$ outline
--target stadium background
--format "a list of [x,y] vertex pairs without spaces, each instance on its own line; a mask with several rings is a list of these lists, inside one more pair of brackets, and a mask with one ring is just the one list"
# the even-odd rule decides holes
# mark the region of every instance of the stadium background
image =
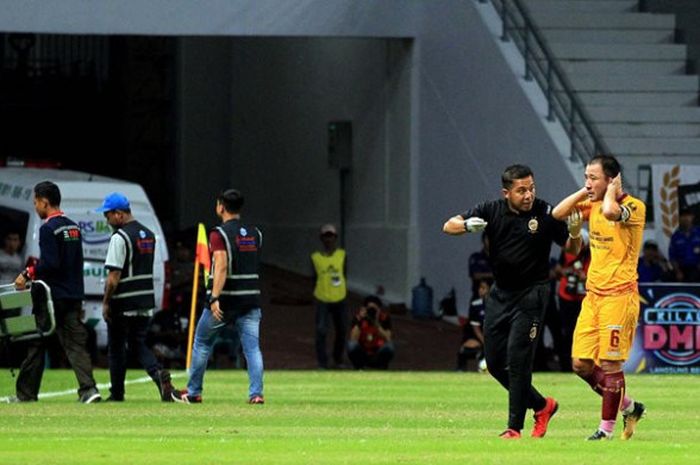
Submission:
[[[698,423],[697,376],[630,375],[630,388],[649,405],[650,414],[633,441],[591,445],[583,441],[599,411],[599,402],[572,374],[536,374],[536,382],[561,400],[562,408],[545,440],[505,443],[499,440],[507,399],[490,377],[474,373],[422,372],[452,369],[458,328],[436,321],[415,321],[407,316],[396,316],[397,367],[411,372],[289,371],[281,368],[313,368],[311,318],[305,274],[320,223],[344,221],[351,287],[362,294],[382,286],[391,302],[410,302],[410,289],[424,275],[438,299],[454,287],[459,298],[467,294],[467,256],[480,247],[478,237],[448,238],[439,233],[443,220],[473,203],[499,195],[498,178],[504,166],[519,160],[530,164],[536,172],[539,196],[554,202],[579,184],[581,167],[568,164],[564,139],[553,136],[521,75],[512,69],[477,0],[276,0],[236,1],[218,0],[22,1],[0,0],[0,157],[59,162],[65,167],[125,178],[144,185],[169,233],[188,230],[198,222],[214,223],[212,196],[224,186],[238,186],[248,195],[247,217],[266,231],[266,262],[273,266],[265,283],[268,305],[263,323],[263,348],[268,363],[266,405],[260,409],[244,404],[244,371],[212,371],[208,376],[206,402],[194,407],[157,403],[152,384],[143,382],[128,386],[128,403],[85,406],[75,403],[73,374],[65,370],[48,370],[42,392],[65,393],[34,404],[6,404],[0,417],[0,463],[149,463],[464,463],[695,463],[700,452],[695,433]],[[346,210],[341,216],[341,173],[329,164],[329,123],[352,121],[353,155],[343,194]],[[35,41],[29,75],[11,42],[20,47]],[[14,380],[8,375],[0,377],[0,395],[11,394]],[[98,369],[97,380],[106,383],[110,374]],[[635,191],[635,175],[625,178]],[[649,0],[645,4],[673,3]]]
[[[516,53],[494,40],[494,16],[485,16],[483,2],[458,0],[357,2],[346,0],[319,0],[237,2],[180,0],[101,2],[87,7],[81,0],[67,0],[48,8],[44,2],[1,2],[5,12],[0,18],[0,126],[4,127],[0,158],[57,162],[64,167],[125,178],[144,185],[167,232],[174,236],[201,221],[214,224],[212,197],[224,186],[237,186],[247,195],[246,218],[262,227],[266,237],[265,262],[280,269],[305,275],[309,273],[308,253],[317,245],[317,226],[328,221],[343,224],[343,238],[348,251],[350,287],[359,294],[383,289],[388,302],[410,304],[412,287],[424,276],[434,290],[435,302],[455,288],[460,306],[466,306],[469,284],[466,264],[468,255],[479,248],[478,237],[449,238],[439,232],[444,219],[477,202],[500,195],[498,179],[503,167],[518,160],[534,167],[540,197],[554,202],[580,183],[580,166],[568,160],[566,135],[552,130],[534,94],[535,83],[526,83],[510,64]],[[332,153],[344,150],[342,143],[334,143],[329,129],[338,122],[352,123],[352,148],[346,171],[339,171]],[[677,16],[688,42],[689,58],[699,53],[692,20],[699,12],[688,2],[675,2],[691,13]],[[633,169],[625,175],[626,186],[636,194],[638,179]],[[669,10],[663,1],[647,1],[645,6]],[[299,333],[285,323],[279,329]]]
[[[99,2],[86,9],[84,2],[69,0],[45,9],[42,1],[7,5],[0,21],[0,32],[41,34],[34,38],[46,42],[35,66],[59,65],[54,77],[48,69],[27,86],[4,87],[4,156],[59,160],[67,167],[128,178],[144,185],[167,229],[181,230],[200,222],[214,223],[212,197],[223,186],[238,186],[248,196],[247,219],[260,224],[266,235],[265,262],[293,271],[308,273],[308,253],[316,244],[319,224],[340,221],[340,172],[328,166],[328,123],[334,121],[352,121],[353,158],[345,189],[345,239],[349,257],[349,280],[352,288],[364,292],[383,286],[390,301],[408,301],[411,289],[423,275],[439,297],[454,287],[462,296],[469,286],[465,264],[469,253],[478,248],[478,237],[455,240],[439,233],[446,217],[485,198],[499,195],[499,177],[503,167],[515,161],[529,162],[537,175],[538,195],[553,202],[575,187],[575,178],[497,47],[474,3],[454,0],[357,2],[341,0],[323,1],[190,2],[186,0]],[[66,58],[72,47],[89,52],[84,60],[95,62],[95,78],[76,76],[82,58]],[[16,56],[4,35],[5,68],[12,69]]]

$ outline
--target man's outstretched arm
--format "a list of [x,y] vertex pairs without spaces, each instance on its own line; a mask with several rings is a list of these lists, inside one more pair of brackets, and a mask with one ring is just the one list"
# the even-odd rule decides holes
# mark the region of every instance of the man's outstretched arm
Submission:
[[469,232],[479,232],[484,230],[488,223],[481,218],[473,217],[466,219],[461,215],[456,215],[449,219],[443,226],[443,232],[452,235],[460,235]]

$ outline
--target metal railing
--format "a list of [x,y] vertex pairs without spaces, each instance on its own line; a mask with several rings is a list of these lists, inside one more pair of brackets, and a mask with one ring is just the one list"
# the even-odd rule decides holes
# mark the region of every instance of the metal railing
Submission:
[[[610,154],[609,150],[576,93],[567,76],[560,66],[542,34],[535,24],[529,10],[522,0],[491,0],[501,18],[502,24],[501,40],[506,41],[512,40],[523,56],[525,63],[524,78],[529,81],[534,79],[545,94],[548,105],[547,120],[552,121],[558,118],[570,138],[570,160],[575,161],[579,160],[585,165],[589,159],[598,154]],[[481,3],[488,3],[489,0],[477,0]]]

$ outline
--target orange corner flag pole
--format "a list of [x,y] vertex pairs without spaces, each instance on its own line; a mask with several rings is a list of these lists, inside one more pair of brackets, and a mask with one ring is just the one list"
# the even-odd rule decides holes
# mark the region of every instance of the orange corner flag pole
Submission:
[[186,363],[187,370],[189,370],[191,363],[194,331],[196,314],[196,306],[198,286],[199,262],[195,260],[194,266],[193,283],[190,314],[188,329],[188,341]]
[[186,363],[186,367],[189,371],[191,364],[196,312],[196,306],[199,284],[199,267],[201,263],[203,268],[205,285],[207,284],[211,260],[209,253],[205,227],[202,223],[199,223],[198,228],[197,240],[193,276],[193,284],[191,302],[190,316],[188,328],[188,339]]

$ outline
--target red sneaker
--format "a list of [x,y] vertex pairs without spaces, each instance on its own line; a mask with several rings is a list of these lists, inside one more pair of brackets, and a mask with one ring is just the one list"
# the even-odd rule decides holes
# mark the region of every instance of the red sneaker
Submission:
[[558,405],[557,401],[550,397],[546,397],[546,406],[542,410],[535,412],[534,417],[535,422],[532,430],[531,437],[540,438],[544,437],[547,431],[548,423],[558,410]]
[[250,404],[263,404],[265,403],[264,398],[263,396],[259,395],[255,395],[249,399],[248,402]]
[[519,431],[512,429],[509,428],[499,435],[500,438],[509,440],[512,439],[519,439],[521,438],[521,434]]

